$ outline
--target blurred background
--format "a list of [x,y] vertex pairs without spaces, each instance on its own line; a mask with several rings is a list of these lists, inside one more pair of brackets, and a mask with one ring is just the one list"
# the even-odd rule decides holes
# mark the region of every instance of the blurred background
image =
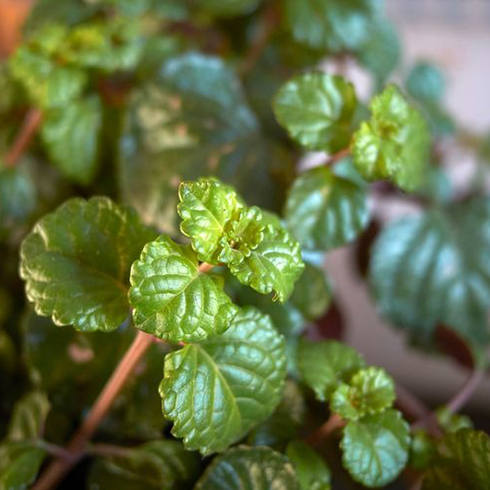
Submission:
[[[403,46],[404,57],[399,70],[401,78],[415,60],[429,59],[441,67],[447,78],[446,104],[452,114],[470,130],[483,131],[490,129],[490,106],[488,92],[490,85],[490,0],[386,0],[389,16],[398,26]],[[369,363],[383,366],[403,383],[433,404],[442,403],[458,390],[466,375],[463,370],[443,358],[435,359],[407,348],[402,335],[383,323],[375,310],[365,285],[358,278],[349,261],[355,247],[346,247],[329,254],[327,266],[334,280],[347,321],[347,341],[364,354]],[[19,26],[29,9],[32,0],[0,0],[0,56],[8,52],[17,41]],[[490,379],[479,387],[468,408],[475,416],[486,414],[490,405]],[[473,162],[463,151],[457,151],[452,154],[451,164],[453,181],[463,180],[470,172]],[[354,67],[350,67],[348,75],[361,87],[364,81]],[[389,218],[414,210],[408,208],[397,207],[395,202]]]

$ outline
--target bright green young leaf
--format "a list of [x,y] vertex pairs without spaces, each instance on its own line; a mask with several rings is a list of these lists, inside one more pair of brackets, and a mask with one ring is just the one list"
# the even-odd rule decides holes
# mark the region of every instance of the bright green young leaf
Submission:
[[130,448],[118,448],[117,454],[97,461],[90,471],[88,488],[97,488],[101,490],[134,490],[138,489],[157,490],[177,490],[188,481],[194,479],[198,471],[200,461],[196,454],[185,450],[180,442],[169,440],[157,440]]
[[373,248],[370,266],[370,280],[381,312],[396,325],[406,329],[419,341],[426,341],[431,338],[437,324],[442,323],[453,329],[466,339],[478,344],[489,340],[487,313],[490,303],[490,263],[487,258],[490,245],[490,199],[478,198],[464,203],[455,204],[441,210],[429,211],[421,216],[405,218],[387,226],[378,237]]
[[7,442],[0,445],[0,490],[26,490],[35,480],[46,455],[44,450],[34,447],[28,443],[14,442]]
[[180,184],[179,189],[180,202],[178,209],[179,214],[182,219],[181,228],[182,233],[191,239],[192,248],[196,251],[199,260],[210,262],[215,258],[215,254],[219,247],[219,243],[225,232],[226,228],[230,221],[234,220],[238,210],[241,205],[235,191],[214,179],[201,179],[196,182],[184,182]]
[[27,441],[34,440],[42,436],[44,430],[44,426],[50,407],[50,403],[46,395],[43,392],[35,391],[26,395],[18,401],[14,407],[12,415],[10,420],[7,438],[12,441]]
[[263,0],[197,0],[193,3],[205,12],[217,17],[229,17],[248,14],[252,13]]
[[306,249],[311,250],[328,250],[345,244],[355,239],[367,225],[369,220],[369,214],[365,189],[352,180],[335,175],[330,169],[323,167],[318,167],[307,171],[298,177],[290,190],[286,206],[286,220],[288,227]]
[[51,316],[57,325],[72,325],[80,331],[113,331],[128,317],[129,307],[127,296],[130,266],[139,255],[145,243],[154,238],[154,232],[143,225],[132,210],[116,205],[109,198],[95,197],[87,201],[80,198],[71,199],[52,213],[42,218],[21,245],[21,276],[26,282],[26,292],[28,299],[34,303],[36,311],[39,315]]
[[389,408],[383,412],[365,417],[355,422],[349,422],[345,428],[341,444],[341,448],[343,452],[343,464],[349,471],[353,479],[367,487],[378,488],[386,485],[395,479],[407,464],[410,441],[409,426],[398,411]]
[[292,159],[288,152],[274,141],[265,138],[257,120],[248,105],[237,75],[219,58],[193,53],[167,59],[162,67],[158,79],[137,90],[131,100],[130,115],[121,147],[120,184],[123,198],[138,210],[145,221],[156,226],[162,231],[173,235],[178,233],[179,221],[176,211],[178,201],[177,190],[181,181],[196,180],[204,176],[214,176],[237,189],[249,204],[277,210],[282,204],[284,189],[290,180],[292,172]]
[[240,488],[242,490],[301,490],[292,464],[288,461],[287,457],[266,447],[255,447],[239,446],[229,450],[220,456],[216,457],[196,485],[195,490],[228,490]]
[[287,380],[285,386],[282,399],[272,415],[266,420],[252,430],[247,439],[247,444],[258,446],[271,446],[275,448],[279,448],[289,441],[297,437],[305,419],[306,411],[306,405],[301,391],[296,383],[291,380]]
[[272,224],[267,224],[263,232],[263,239],[257,247],[250,251],[250,255],[239,264],[229,263],[230,272],[243,284],[248,285],[263,295],[274,292],[274,297],[284,303],[292,293],[296,281],[300,276],[304,268],[304,264],[302,260],[300,247],[297,241],[291,236],[289,232],[280,226]]
[[305,267],[302,274],[296,283],[294,291],[289,301],[302,313],[306,319],[313,321],[319,318],[325,314],[331,302],[332,296],[331,287],[326,274],[325,270],[305,261]]
[[355,133],[352,150],[355,165],[364,178],[371,181],[385,179],[391,181],[404,190],[410,191],[416,189],[422,185],[425,178],[426,166],[429,149],[429,133],[427,125],[420,113],[410,106],[404,97],[395,85],[389,85],[383,92],[372,100],[370,106],[372,115],[369,122],[363,122],[359,130]]
[[286,455],[293,465],[298,479],[301,490],[331,490],[330,484],[331,476],[330,471],[323,458],[318,455],[313,449],[304,442],[297,440],[289,443],[286,450]]
[[317,397],[320,401],[326,401],[342,381],[348,381],[354,373],[365,366],[365,362],[357,352],[352,348],[346,345],[336,341],[330,341],[314,342],[303,339],[298,346],[298,369],[305,383],[314,390]]
[[370,367],[357,371],[347,384],[342,383],[331,396],[331,409],[345,419],[350,420],[356,420],[366,415],[370,415],[378,413],[392,406],[395,399],[395,389],[393,380],[386,373],[383,369],[374,367]]
[[440,442],[437,449],[437,454],[433,457],[425,475],[422,488],[424,490],[488,490],[490,480],[490,438],[485,432],[463,429],[455,433],[447,434]]
[[426,103],[440,102],[445,92],[445,82],[444,77],[440,69],[430,62],[419,62],[413,66],[406,80],[406,87],[409,94],[416,99]]
[[379,9],[379,0],[286,0],[285,7],[287,24],[296,40],[307,44],[312,47],[327,49],[331,51],[339,51],[356,49],[362,44],[369,34],[369,29]]
[[131,285],[129,300],[132,307],[135,326],[139,329],[163,339],[175,342],[200,340],[217,333],[221,333],[228,328],[238,309],[224,292],[222,282],[216,277],[199,272],[199,265],[195,252],[188,246],[179,245],[163,234],[156,240],[146,245],[139,260],[134,263],[131,272]]
[[286,371],[286,364],[284,340],[275,330],[269,318],[253,308],[244,309],[236,316],[229,329],[221,335],[212,337],[198,344],[187,345],[180,350],[167,355],[165,359],[164,378],[160,386],[164,415],[175,423],[171,432],[177,437],[182,438],[187,449],[198,449],[204,455],[223,450],[241,438],[255,425],[261,422],[271,414],[280,400]]
[[87,185],[92,181],[98,168],[99,146],[99,138],[102,121],[102,105],[98,96],[93,95],[89,97],[70,102],[68,105],[52,110],[47,113],[41,129],[41,136],[52,163],[67,177],[76,182]]
[[472,429],[474,428],[473,424],[471,420],[468,416],[456,413],[453,413],[443,406],[439,408],[435,411],[435,415],[438,423],[441,428],[447,433],[456,432],[462,429]]
[[349,146],[352,133],[352,123],[357,104],[357,99],[353,85],[345,81],[342,77],[321,72],[310,72],[295,77],[283,85],[275,97],[273,105],[276,118],[294,140],[308,149],[324,151],[334,153]]

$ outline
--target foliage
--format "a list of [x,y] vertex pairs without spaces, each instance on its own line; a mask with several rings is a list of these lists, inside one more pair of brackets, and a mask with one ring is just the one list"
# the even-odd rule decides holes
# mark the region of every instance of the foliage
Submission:
[[[338,300],[338,288],[323,266],[331,251],[358,241],[372,296],[381,315],[426,351],[450,352],[440,335],[444,331],[469,357],[478,378],[487,368],[490,296],[490,205],[482,183],[488,171],[488,138],[461,128],[444,108],[445,76],[431,61],[418,62],[394,78],[401,47],[395,27],[386,17],[382,0],[37,0],[25,27],[22,42],[0,66],[0,490],[26,490],[52,471],[68,474],[65,484],[75,489],[318,490],[386,487],[416,473],[424,490],[486,489],[490,486],[489,437],[456,411],[475,387],[470,383],[454,401],[409,426],[412,415],[397,394],[397,383],[384,369],[369,364],[354,348],[331,337],[340,305],[355,310],[358,305]],[[477,174],[460,195],[444,166],[446,138],[478,155]],[[418,214],[386,223],[378,209],[391,196],[419,204]],[[372,82],[369,98],[346,76],[355,62]],[[298,162],[315,151],[319,164],[307,168]]]

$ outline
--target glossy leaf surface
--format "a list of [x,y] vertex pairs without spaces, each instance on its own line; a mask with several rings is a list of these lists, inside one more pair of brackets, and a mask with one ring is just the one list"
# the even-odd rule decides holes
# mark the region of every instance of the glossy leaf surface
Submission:
[[135,327],[163,339],[176,342],[183,341],[193,341],[203,339],[210,335],[225,331],[237,312],[237,308],[223,290],[219,279],[200,272],[196,254],[190,247],[177,244],[163,234],[156,240],[147,244],[143,250],[140,259],[135,262],[131,271],[131,286],[129,298],[132,307]]
[[233,490],[237,488],[245,490],[269,490],[273,489],[288,490],[301,490],[292,465],[285,456],[266,447],[254,447],[238,446],[215,458],[197,484],[194,490]]
[[174,422],[172,432],[176,437],[183,438],[186,448],[200,450],[203,455],[222,450],[245,435],[253,426],[261,422],[271,414],[280,400],[286,371],[284,339],[275,330],[268,317],[253,308],[245,308],[236,316],[229,329],[221,335],[210,338],[198,344],[192,344],[166,356],[163,381],[160,386],[164,415]]
[[41,219],[23,243],[21,250],[21,276],[26,282],[26,295],[34,303],[37,314],[51,316],[57,325],[72,325],[80,331],[113,331],[127,318],[129,311],[127,296],[130,266],[138,256],[145,243],[154,238],[154,232],[143,225],[132,210],[117,205],[107,198],[95,197],[87,201],[80,198],[72,199]]
[[287,445],[286,454],[295,469],[301,490],[331,490],[330,482],[331,478],[330,471],[323,458],[312,449],[305,443],[301,441],[292,441]]

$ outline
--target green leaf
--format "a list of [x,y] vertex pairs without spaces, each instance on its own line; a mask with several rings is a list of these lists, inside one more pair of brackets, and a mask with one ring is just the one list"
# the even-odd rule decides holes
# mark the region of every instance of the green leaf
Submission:
[[343,453],[343,464],[348,470],[354,480],[370,488],[377,488],[386,485],[394,480],[404,468],[408,460],[408,455],[410,440],[409,427],[397,410],[389,409],[383,412],[365,417],[355,422],[349,422],[344,431],[341,446]]
[[195,490],[228,490],[238,488],[245,490],[269,490],[273,489],[288,490],[300,490],[293,466],[284,455],[265,447],[254,447],[238,446],[215,458],[196,485]]
[[374,367],[369,367],[360,370],[352,377],[348,384],[341,384],[332,395],[331,400],[331,409],[345,419],[350,420],[357,420],[361,417],[378,413],[392,406],[395,399],[395,387],[392,378],[388,376],[383,369]]
[[181,488],[184,482],[194,478],[199,468],[200,461],[196,454],[185,450],[180,442],[169,440],[156,440],[133,448],[115,447],[114,455],[97,461],[90,471],[88,488],[97,488],[101,490],[112,490],[116,488],[120,490],[135,490],[139,489],[168,490]]
[[301,391],[296,383],[291,380],[287,380],[285,386],[282,399],[272,415],[266,420],[252,430],[247,439],[247,444],[258,446],[272,446],[276,448],[293,439],[299,435],[299,431],[303,425],[306,413],[306,405]]
[[168,59],[161,69],[159,77],[135,92],[121,147],[120,182],[123,198],[137,209],[145,221],[170,234],[178,234],[179,219],[175,210],[178,203],[177,190],[181,181],[196,180],[204,176],[214,176],[231,185],[251,204],[277,210],[282,204],[285,186],[289,183],[292,172],[292,160],[290,154],[275,142],[265,138],[257,120],[248,106],[237,75],[219,58],[192,53]]
[[314,390],[317,397],[320,401],[326,401],[338,386],[341,381],[348,381],[354,373],[365,366],[365,362],[357,352],[352,348],[346,345],[336,341],[328,341],[314,342],[302,339],[298,347],[298,369],[305,383]]
[[372,99],[370,106],[372,114],[369,122],[363,122],[359,130],[355,133],[352,150],[355,165],[364,178],[371,181],[384,179],[390,180],[404,190],[411,191],[421,186],[424,181],[430,141],[428,128],[422,116],[413,108],[408,103],[395,85],[389,85],[381,94]]
[[271,414],[280,400],[286,371],[286,364],[284,340],[274,329],[269,318],[253,308],[245,308],[235,318],[229,329],[224,333],[167,355],[165,359],[164,378],[160,386],[164,415],[174,422],[173,435],[184,440],[186,448],[200,450],[203,455],[218,451],[222,451],[245,435],[253,426],[261,422]]
[[418,471],[424,471],[430,463],[435,451],[435,443],[426,431],[422,429],[416,429],[411,431],[412,433],[409,462],[409,466]]
[[315,266],[305,261],[305,267],[303,272],[296,284],[292,295],[290,301],[302,314],[306,319],[313,321],[323,316],[326,312],[331,302],[332,296],[331,286],[326,273],[322,268]]
[[87,201],[80,198],[71,199],[52,213],[42,218],[24,241],[21,248],[21,276],[26,282],[26,292],[28,299],[34,303],[36,311],[39,315],[51,316],[57,325],[72,325],[80,331],[113,331],[128,317],[129,309],[127,294],[130,266],[138,256],[144,244],[155,236],[154,232],[144,226],[132,210],[116,205],[109,198],[95,197]]
[[0,445],[0,490],[26,490],[35,480],[46,455],[44,450],[33,447],[29,444],[16,442],[8,442]]
[[445,407],[440,407],[435,411],[435,415],[437,419],[438,424],[444,431],[448,433],[452,432],[456,432],[462,429],[472,429],[474,428],[473,424],[471,420],[468,416],[459,414],[457,413],[453,413]]
[[312,449],[308,445],[301,441],[291,441],[287,447],[286,454],[295,469],[301,490],[331,490],[330,484],[331,478],[330,470],[324,460]]
[[99,145],[99,137],[102,121],[102,105],[98,96],[93,95],[89,97],[70,102],[68,105],[52,110],[47,113],[41,128],[41,135],[51,162],[67,177],[81,184],[89,184],[95,176],[98,167]]
[[490,304],[490,266],[487,256],[490,245],[490,198],[477,198],[466,202],[427,212],[421,216],[405,218],[387,226],[378,237],[374,245],[370,265],[370,280],[381,312],[396,325],[404,328],[419,341],[430,341],[437,324],[443,323],[476,345],[489,340],[486,315]]
[[235,217],[239,204],[238,197],[232,189],[213,179],[201,179],[197,182],[182,182],[179,187],[179,193],[180,203],[178,207],[179,214],[182,219],[181,228],[182,233],[191,239],[193,248],[198,255],[199,260],[210,262],[218,249],[220,240],[224,234],[225,228]]
[[250,255],[241,262],[237,264],[233,262],[229,264],[230,272],[243,284],[251,287],[262,294],[274,293],[274,297],[284,303],[292,293],[295,281],[299,278],[304,268],[304,264],[302,260],[300,247],[297,241],[283,227],[268,223],[263,232],[263,239],[257,247],[250,251]]
[[46,395],[43,392],[35,391],[26,395],[19,400],[14,407],[12,415],[10,420],[7,438],[12,441],[25,441],[34,440],[42,436],[46,419],[50,408],[50,403]]
[[2,232],[8,230],[16,224],[23,223],[29,219],[35,211],[38,198],[38,192],[32,175],[24,165],[17,165],[16,167],[0,169],[0,237]]
[[276,118],[294,140],[308,149],[324,151],[334,153],[349,146],[352,133],[352,123],[357,104],[357,99],[353,85],[339,76],[334,76],[321,72],[310,72],[295,77],[282,86],[275,97],[273,105]]
[[286,206],[286,220],[288,227],[306,249],[326,251],[345,244],[355,239],[367,226],[369,219],[369,213],[366,192],[364,188],[352,180],[336,175],[329,169],[325,167],[318,167],[307,171],[298,177],[290,190]]
[[455,433],[446,435],[438,445],[436,456],[432,459],[423,481],[423,490],[487,490],[490,480],[490,437],[482,431],[475,431],[468,429],[463,429]]
[[217,17],[229,17],[248,14],[252,13],[263,0],[198,0],[194,2],[197,7],[210,14]]
[[295,39],[312,47],[327,49],[331,51],[339,51],[356,49],[362,44],[368,35],[370,26],[378,12],[380,2],[376,0],[286,0],[286,21]]
[[431,63],[422,61],[415,64],[408,75],[406,82],[406,87],[409,94],[416,99],[425,103],[429,103],[440,102],[445,92],[445,82],[443,74],[438,67]]
[[146,245],[139,260],[134,263],[131,272],[131,287],[129,295],[130,304],[133,308],[133,318],[136,327],[159,338],[176,342],[201,340],[211,335],[225,331],[229,326],[238,309],[224,292],[219,278],[210,276],[199,271],[199,265],[196,255],[190,247],[177,244],[163,234],[156,240]]
[[395,26],[389,21],[383,18],[381,18],[370,24],[369,34],[360,47],[357,56],[360,63],[374,74],[377,86],[382,86],[398,64],[401,50],[399,37]]

